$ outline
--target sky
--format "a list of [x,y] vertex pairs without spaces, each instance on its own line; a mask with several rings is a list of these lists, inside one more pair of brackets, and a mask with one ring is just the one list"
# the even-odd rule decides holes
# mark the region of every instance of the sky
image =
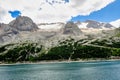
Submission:
[[21,12],[17,10],[13,10],[15,11],[8,11],[8,14],[9,12],[12,18],[16,18],[20,16],[21,14]]
[[102,9],[91,13],[90,15],[86,16],[79,15],[72,18],[71,20],[74,21],[81,21],[92,20],[104,22],[109,22],[114,21],[120,19],[120,0],[117,0],[115,1],[104,8]]
[[23,16],[27,16],[33,19],[34,22],[39,23],[44,23],[59,22],[76,21],[80,21],[93,20],[103,22],[112,22],[117,20],[120,19],[120,10],[119,12],[120,4],[120,0],[86,0],[28,0],[0,0],[0,22],[8,23],[12,20],[21,15]]

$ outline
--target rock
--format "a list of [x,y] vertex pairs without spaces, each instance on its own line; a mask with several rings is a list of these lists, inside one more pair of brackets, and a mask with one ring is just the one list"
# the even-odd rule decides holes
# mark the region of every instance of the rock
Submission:
[[87,25],[86,27],[88,28],[99,29],[103,29],[105,28],[110,29],[115,27],[108,23],[99,22],[91,20],[88,20],[84,22],[88,24]]
[[88,22],[87,27],[88,28],[93,28],[100,29],[101,27],[100,26],[101,24],[99,22],[90,20],[85,21],[87,24]]
[[83,22],[78,21],[74,24],[79,25],[83,24],[81,23]]
[[113,28],[114,26],[108,23],[107,23],[103,26],[106,28]]
[[10,41],[17,33],[18,35],[18,31],[15,29],[11,27],[7,24],[0,23],[0,42],[5,42]]
[[36,31],[38,28],[36,24],[28,17],[22,16],[17,17],[16,19],[9,23],[10,26],[18,30],[19,31]]
[[71,22],[69,22],[64,26],[63,30],[63,34],[67,35],[71,34],[69,35],[74,35],[78,36],[82,34],[82,32],[75,23]]
[[3,33],[7,32],[11,30],[11,28],[8,24],[0,23],[0,34],[5,34]]

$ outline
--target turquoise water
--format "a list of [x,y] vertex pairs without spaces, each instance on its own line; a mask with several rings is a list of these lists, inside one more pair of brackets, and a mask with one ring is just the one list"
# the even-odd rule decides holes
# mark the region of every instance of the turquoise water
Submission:
[[64,63],[60,63],[44,64],[27,64],[11,65],[6,65],[0,66],[0,80],[120,80],[120,61],[104,61],[100,62],[80,62]]

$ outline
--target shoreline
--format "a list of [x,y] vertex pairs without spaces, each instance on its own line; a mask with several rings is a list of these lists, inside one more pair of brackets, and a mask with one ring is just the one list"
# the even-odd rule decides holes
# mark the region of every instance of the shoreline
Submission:
[[120,59],[105,59],[101,58],[103,59],[99,58],[101,59],[86,59],[72,60],[68,61],[70,60],[48,60],[40,61],[32,62],[28,61],[18,62],[12,63],[4,62],[0,62],[0,66],[1,66],[4,65],[2,66],[7,65],[15,65],[28,64],[47,64],[60,63],[67,63],[80,62],[80,63],[83,62],[93,62],[106,61],[120,61]]

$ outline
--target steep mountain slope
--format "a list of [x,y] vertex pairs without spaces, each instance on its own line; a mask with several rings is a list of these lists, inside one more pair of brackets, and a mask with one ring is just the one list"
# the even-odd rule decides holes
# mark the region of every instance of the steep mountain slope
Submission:
[[14,38],[16,38],[18,36],[16,35],[20,33],[18,31],[7,24],[5,24],[1,23],[0,26],[0,42],[3,43],[4,42],[8,42]]
[[118,27],[116,28],[120,27],[120,19],[117,20],[109,23],[116,27]]
[[67,35],[71,34],[69,35],[74,35],[78,36],[82,34],[82,32],[78,27],[77,25],[72,22],[68,22],[63,28],[63,34]]
[[[50,39],[50,40],[54,40],[54,39],[56,40],[66,38],[69,36],[70,37],[74,37],[75,39],[86,38],[91,36],[93,38],[101,38],[106,36],[111,35],[110,30],[114,28],[115,27],[108,23],[97,22],[97,21],[88,20],[84,22],[80,22],[80,21],[76,23],[72,22],[62,23],[58,22],[54,23],[41,23],[37,25],[28,17],[24,16],[20,16],[18,17],[14,20],[12,21],[8,24],[2,24],[1,22],[0,27],[0,42],[3,43],[10,42],[27,41],[27,40],[34,41],[46,41]],[[110,29],[109,31],[105,29]],[[85,28],[84,32],[83,29],[83,28]],[[111,34],[114,35],[114,33]]]
[[20,33],[24,33],[21,31],[23,31],[27,32],[25,31],[29,32],[38,30],[38,28],[36,24],[28,17],[23,16],[19,16],[19,17],[12,21],[8,24],[5,24],[1,23],[0,26],[0,42],[3,43],[9,42],[13,41],[13,42],[18,39],[19,39],[23,38],[19,36],[23,35]]
[[[81,29],[85,29],[83,28],[88,29],[113,29],[117,26],[114,26],[110,23],[99,22],[91,20],[87,20],[83,22],[77,21],[79,22],[75,22],[75,24]],[[59,22],[55,23],[42,23],[38,24],[38,26],[40,29],[47,30],[57,30],[63,27],[64,25],[65,27],[65,23],[62,23]]]
[[87,28],[90,29],[88,28],[97,29],[110,29],[114,28],[114,26],[108,23],[99,22],[91,20],[88,20],[84,22],[79,22],[81,21],[75,23],[80,27],[78,28]]
[[36,24],[28,17],[24,16],[20,16],[8,24],[10,25],[10,26],[18,30],[19,31],[36,31],[38,28]]

